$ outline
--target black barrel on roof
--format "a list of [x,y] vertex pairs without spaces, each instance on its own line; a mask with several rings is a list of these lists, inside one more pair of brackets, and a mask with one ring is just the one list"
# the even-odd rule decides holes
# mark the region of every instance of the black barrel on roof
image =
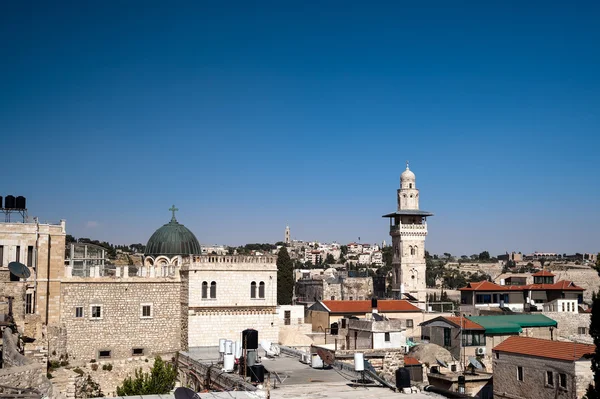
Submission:
[[3,207],[3,198],[4,197],[0,196],[0,209],[4,208]]
[[26,209],[26,198],[22,196],[18,196],[17,198],[16,196],[16,208],[19,209]]
[[8,209],[14,209],[16,205],[15,197],[11,195],[9,195],[5,197],[5,208]]
[[404,388],[410,388],[411,384],[410,379],[410,373],[408,369],[403,367],[397,369],[395,373],[396,379],[396,388],[401,390]]
[[258,331],[253,329],[247,329],[242,331],[242,345],[243,349],[257,349],[258,347]]

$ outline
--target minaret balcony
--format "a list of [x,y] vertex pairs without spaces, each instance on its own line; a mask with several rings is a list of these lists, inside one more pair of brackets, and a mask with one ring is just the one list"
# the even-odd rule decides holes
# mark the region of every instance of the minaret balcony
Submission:
[[390,226],[390,234],[394,233],[403,232],[407,232],[422,231],[426,232],[427,230],[427,224],[399,224],[401,225],[396,225]]

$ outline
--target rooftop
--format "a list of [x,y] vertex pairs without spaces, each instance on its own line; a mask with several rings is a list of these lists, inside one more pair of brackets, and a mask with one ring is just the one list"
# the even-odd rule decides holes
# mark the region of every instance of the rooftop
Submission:
[[555,276],[554,274],[549,271],[545,270],[542,270],[537,272],[531,275],[535,277],[547,276],[551,276],[551,277]]
[[532,356],[567,361],[576,361],[595,352],[595,345],[581,344],[572,342],[554,341],[529,337],[513,336],[507,339],[500,344],[493,348],[493,352],[501,352]]
[[[320,302],[328,309],[330,313],[370,313],[372,310],[372,304],[371,300],[359,300],[355,301],[345,300],[328,300]],[[380,312],[422,312],[419,308],[405,300],[377,300],[377,310]]]
[[433,216],[434,214],[430,212],[422,210],[418,210],[417,209],[413,210],[401,210],[381,216],[383,217],[406,216]]
[[541,314],[516,314],[514,315],[484,316],[469,316],[468,319],[476,323],[484,328],[486,334],[502,334],[521,333],[523,327],[556,327],[558,322]]
[[547,290],[574,291],[584,291],[585,289],[576,285],[574,282],[566,280],[562,280],[552,284],[540,284],[518,285],[501,285],[487,281],[477,282],[469,282],[466,287],[460,288],[459,291],[496,291],[500,292],[509,291],[523,291],[532,290],[536,291]]
[[448,317],[442,317],[445,319],[449,321],[459,327],[462,327],[463,329],[476,330],[482,330],[486,329],[482,326],[470,320],[466,317],[446,316]]

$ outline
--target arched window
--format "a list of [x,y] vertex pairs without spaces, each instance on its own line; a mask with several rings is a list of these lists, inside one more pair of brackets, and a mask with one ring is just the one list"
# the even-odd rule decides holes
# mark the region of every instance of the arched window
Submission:
[[415,247],[412,247],[411,245],[410,250],[411,255],[415,255]]
[[202,284],[202,298],[204,299],[208,298],[208,284],[205,280]]
[[259,284],[259,298],[265,298],[265,283],[261,281]]
[[256,298],[256,282],[252,281],[254,282],[251,282],[251,290],[250,295],[251,293],[251,298]]
[[217,285],[215,281],[212,281],[210,285],[210,298],[216,298],[216,293]]
[[409,183],[409,188],[412,189],[413,187],[412,188],[412,183]]

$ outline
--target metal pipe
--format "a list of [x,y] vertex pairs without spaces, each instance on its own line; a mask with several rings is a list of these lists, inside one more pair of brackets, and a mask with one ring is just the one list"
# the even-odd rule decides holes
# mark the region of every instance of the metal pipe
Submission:
[[448,390],[431,385],[427,385],[424,389],[426,392],[431,392],[443,395],[448,398],[472,398],[472,396],[465,394]]

